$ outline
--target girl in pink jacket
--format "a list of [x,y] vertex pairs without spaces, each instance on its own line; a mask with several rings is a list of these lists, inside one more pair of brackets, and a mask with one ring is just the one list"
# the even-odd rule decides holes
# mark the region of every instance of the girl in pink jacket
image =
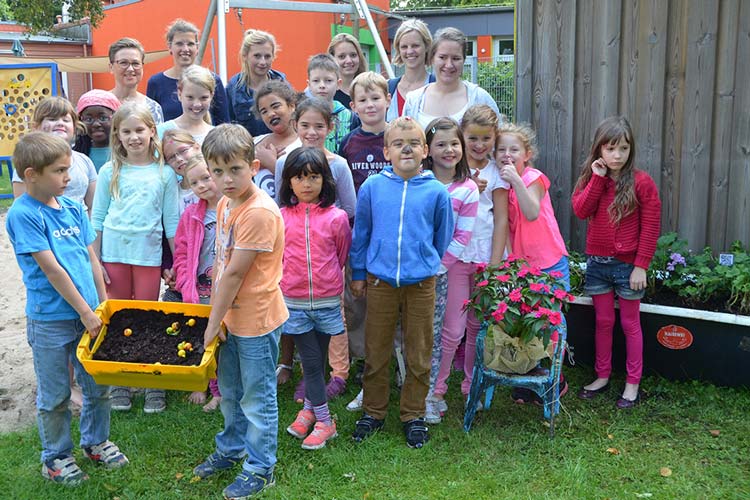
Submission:
[[344,284],[343,270],[351,244],[351,233],[347,213],[334,206],[336,191],[334,180],[323,150],[311,147],[300,147],[289,154],[284,165],[279,197],[285,227],[284,270],[281,286],[290,316],[284,327],[284,333],[293,336],[302,361],[305,395],[303,408],[286,431],[302,440],[302,449],[319,449],[337,435],[335,423],[332,419],[328,408],[325,383],[325,361],[331,336],[342,334],[344,329],[340,298]]
[[[192,191],[199,199],[198,203],[191,204],[186,207],[180,219],[174,240],[175,249],[173,267],[175,275],[175,289],[181,293],[183,302],[209,304],[212,281],[212,268],[216,253],[215,244],[216,208],[221,195],[210,175],[204,159],[201,153],[197,153],[188,160],[184,168],[184,175]],[[203,406],[204,411],[214,411],[218,406],[221,399],[216,379],[211,379],[208,385],[213,398]],[[190,395],[190,401],[197,404],[205,403],[205,391],[197,391]]]

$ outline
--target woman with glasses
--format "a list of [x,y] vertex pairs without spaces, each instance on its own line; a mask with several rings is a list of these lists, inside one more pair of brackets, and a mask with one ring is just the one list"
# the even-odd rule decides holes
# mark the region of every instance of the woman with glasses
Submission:
[[138,91],[137,88],[143,77],[143,66],[145,58],[145,52],[140,42],[131,38],[121,38],[109,47],[110,70],[114,76],[115,86],[110,92],[122,103],[133,101],[147,105],[156,123],[162,123],[164,119],[162,108],[159,103]]
[[[165,121],[175,119],[183,113],[182,105],[178,98],[177,86],[184,69],[194,64],[198,51],[199,30],[195,25],[182,19],[176,19],[168,28],[166,36],[167,45],[173,60],[173,65],[168,69],[149,78],[146,95],[158,102],[162,106]],[[214,95],[210,110],[211,124],[216,125],[230,121],[226,93],[224,86],[218,75],[213,74],[216,83]]]
[[76,109],[80,122],[84,124],[87,133],[77,135],[73,149],[89,157],[93,163],[97,173],[103,164],[111,159],[111,151],[109,144],[112,117],[114,113],[120,106],[120,101],[112,92],[96,89],[85,93],[79,98]]

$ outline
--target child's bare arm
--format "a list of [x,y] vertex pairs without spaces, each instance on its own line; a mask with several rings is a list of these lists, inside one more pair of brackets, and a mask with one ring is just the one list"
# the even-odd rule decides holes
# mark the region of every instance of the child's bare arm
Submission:
[[493,229],[490,265],[498,265],[503,259],[507,243],[508,229],[508,190],[499,188],[492,191],[493,207],[493,215],[494,225]]
[[541,201],[544,196],[546,190],[542,181],[538,179],[527,187],[513,165],[504,165],[501,170],[501,178],[510,184],[513,188],[517,197],[520,210],[525,218],[530,221],[536,220],[539,214]]
[[220,327],[221,322],[235,299],[243,281],[251,266],[258,252],[249,250],[235,249],[228,264],[218,283],[214,279],[211,301],[212,307],[204,338],[204,346],[207,347],[218,334],[221,340],[227,340]]
[[92,265],[96,265],[99,266],[105,284],[110,284],[111,282],[101,260],[102,231],[96,231],[96,237],[94,242],[92,246],[94,252],[95,260],[92,260]]
[[100,302],[104,302],[107,298],[106,287],[103,276],[103,269],[98,260],[92,244],[88,246],[89,259],[90,257],[94,280],[98,296]]
[[93,339],[96,337],[101,329],[102,323],[79,292],[69,275],[59,263],[51,250],[45,250],[31,254],[39,266],[55,289],[71,306],[79,315],[82,322]]

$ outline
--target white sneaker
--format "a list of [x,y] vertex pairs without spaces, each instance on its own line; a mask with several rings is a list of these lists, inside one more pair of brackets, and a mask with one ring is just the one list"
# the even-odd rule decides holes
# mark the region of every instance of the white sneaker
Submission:
[[361,389],[357,395],[352,401],[347,404],[346,409],[347,410],[352,412],[361,411],[363,406],[363,389]]
[[437,410],[441,416],[445,414],[447,412],[448,408],[447,402],[444,399],[442,400],[435,401],[436,407],[437,405]]
[[428,399],[426,401],[425,414],[424,421],[429,424],[438,424],[442,422],[441,414],[439,410],[439,402]]

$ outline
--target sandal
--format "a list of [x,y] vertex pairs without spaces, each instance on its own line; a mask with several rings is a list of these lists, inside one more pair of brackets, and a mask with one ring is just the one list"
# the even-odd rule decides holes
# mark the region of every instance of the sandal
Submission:
[[288,382],[291,378],[293,370],[293,366],[281,363],[279,363],[276,369],[277,385],[283,385]]

